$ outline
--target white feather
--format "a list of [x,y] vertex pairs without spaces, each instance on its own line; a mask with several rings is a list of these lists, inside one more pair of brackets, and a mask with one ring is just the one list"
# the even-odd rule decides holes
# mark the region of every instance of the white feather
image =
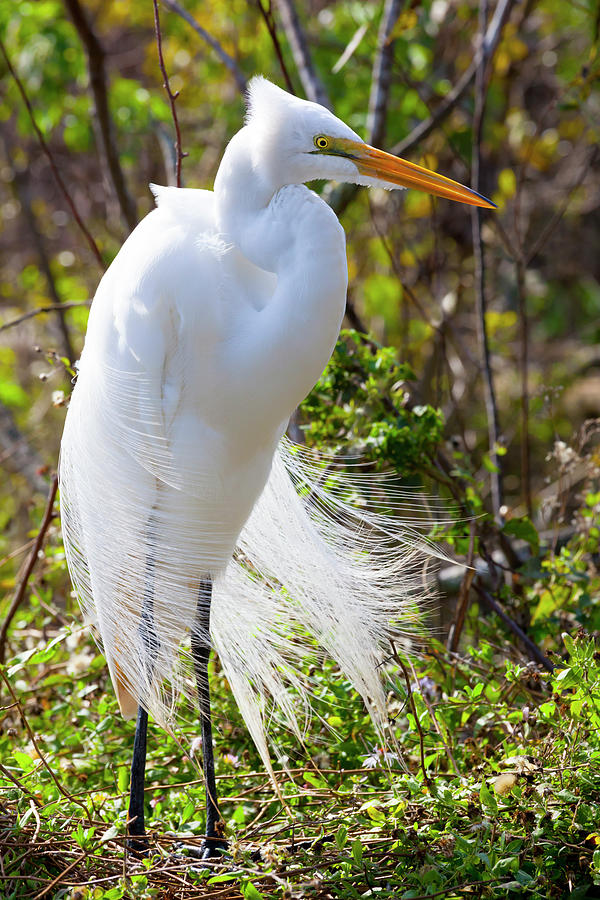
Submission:
[[[208,576],[214,581],[210,631],[229,683],[264,762],[270,768],[265,728],[273,711],[300,737],[310,717],[310,693],[301,670],[302,661],[318,647],[330,654],[360,694],[379,730],[387,721],[381,669],[390,637],[411,631],[416,621],[416,599],[426,591],[421,572],[424,559],[437,553],[420,535],[418,502],[369,475],[350,475],[282,438],[289,415],[317,380],[333,350],[344,312],[347,277],[344,234],[330,208],[298,182],[314,177],[317,162],[324,176],[349,178],[354,163],[336,156],[315,158],[313,136],[329,125],[331,134],[357,136],[323,108],[295,100],[283,103],[277,88],[256,82],[250,123],[230,142],[212,192],[153,188],[158,204],[129,237],[98,288],[62,442],[60,473],[62,518],[67,558],[77,595],[102,644],[123,713],[132,716],[140,703],[168,728],[179,693],[193,695],[189,641],[200,585]],[[277,102],[266,145],[259,127],[275,91]],[[153,644],[140,632],[149,624],[156,637]],[[282,159],[269,168],[278,148]]]

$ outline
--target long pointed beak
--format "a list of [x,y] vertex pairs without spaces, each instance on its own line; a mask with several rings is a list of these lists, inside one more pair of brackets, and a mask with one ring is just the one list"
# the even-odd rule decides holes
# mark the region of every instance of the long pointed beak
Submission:
[[389,183],[424,191],[430,194],[464,203],[470,205],[490,209],[496,208],[495,204],[483,196],[451,179],[420,166],[367,145],[348,141],[347,144],[353,144],[351,153],[349,153],[360,173]]

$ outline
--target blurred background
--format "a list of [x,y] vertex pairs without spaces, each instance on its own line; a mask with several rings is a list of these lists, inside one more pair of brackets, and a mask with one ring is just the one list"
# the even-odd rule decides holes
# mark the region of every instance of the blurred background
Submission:
[[[594,3],[506,2],[483,23],[476,4],[447,0],[401,3],[302,2],[296,5],[297,21],[290,23],[288,3],[216,2],[186,4],[187,22],[174,2],[162,4],[163,51],[181,130],[184,186],[211,188],[225,144],[244,119],[243,81],[257,71],[305,96],[317,95],[366,139],[471,184],[474,143],[480,162],[479,189],[498,204],[498,212],[481,216],[485,309],[478,300],[470,211],[416,192],[342,191],[317,184],[340,213],[347,234],[350,277],[348,324],[393,348],[416,374],[409,390],[415,401],[443,411],[445,441],[463,452],[482,482],[480,493],[489,511],[493,504],[485,468],[502,463],[502,498],[508,511],[539,513],[548,479],[556,480],[555,440],[571,443],[586,419],[600,415],[600,251],[600,159],[596,150],[600,123],[597,44],[600,15]],[[69,394],[71,378],[60,358],[74,362],[80,353],[89,303],[102,272],[90,238],[107,266],[134,224],[153,207],[148,182],[174,183],[173,123],[158,64],[152,3],[41,0],[1,5],[1,38],[32,110],[2,58],[0,173],[1,256],[0,261],[0,460],[4,469],[0,513],[5,533],[16,538],[28,527],[28,501],[43,489],[44,466],[54,469],[65,410],[59,391]],[[481,331],[485,324],[498,415],[492,446]],[[483,27],[487,63],[477,95],[477,54]],[[78,226],[71,202],[91,238]],[[36,309],[65,306],[37,316]]]
[[[388,193],[322,183],[313,185],[337,212],[346,232],[350,283],[344,334],[318,386],[294,415],[290,434],[316,449],[359,455],[373,469],[395,472],[406,486],[438,496],[459,521],[432,530],[450,556],[473,567],[441,566],[426,652],[390,682],[390,709],[408,772],[394,772],[406,796],[396,814],[363,814],[331,804],[343,828],[394,828],[395,841],[407,820],[406,858],[433,861],[415,875],[413,896],[484,876],[507,897],[506,872],[519,871],[518,885],[538,884],[532,897],[564,896],[578,883],[600,882],[599,781],[586,770],[600,767],[600,6],[598,0],[163,0],[159,6],[163,58],[180,132],[181,185],[211,189],[225,145],[243,122],[245,82],[256,72],[287,89],[327,105],[370,143],[471,185],[498,204],[485,213],[412,191]],[[22,832],[34,843],[50,840],[57,823],[31,819],[31,796],[60,800],[56,785],[40,767],[25,715],[44,733],[45,753],[72,791],[83,779],[96,817],[125,829],[129,726],[118,718],[102,658],[86,632],[72,630],[78,614],[66,569],[55,496],[59,443],[95,286],[133,227],[154,206],[148,183],[176,184],[176,129],[158,58],[153,0],[24,0],[0,3],[0,661],[12,661],[13,692],[0,719],[2,760],[15,757],[3,788],[15,812],[14,871],[20,871]],[[322,766],[351,768],[358,792],[369,790],[361,767],[390,764],[357,699],[330,668],[306,666],[314,682],[318,733],[307,753]],[[260,766],[215,662],[220,707],[218,774],[233,795],[241,759],[246,767]],[[486,786],[486,772],[532,753],[538,761],[517,766],[514,781],[529,779],[496,831],[499,799]],[[181,829],[195,810],[175,787],[156,801],[157,827]],[[150,763],[160,784],[178,777],[181,746],[162,735]],[[261,798],[223,806],[231,827],[243,829],[259,809],[277,815]],[[290,764],[305,759],[294,738],[280,738]],[[322,795],[305,801],[321,836]],[[534,795],[528,786],[544,767],[551,788]],[[356,884],[363,894],[363,851],[354,850]],[[441,840],[448,827],[466,838],[454,848]],[[398,897],[395,864],[380,875]],[[77,831],[70,864],[88,839]],[[42,884],[50,876],[38,846]],[[429,770],[442,780],[428,795]],[[64,806],[64,815],[81,816],[77,805]]]

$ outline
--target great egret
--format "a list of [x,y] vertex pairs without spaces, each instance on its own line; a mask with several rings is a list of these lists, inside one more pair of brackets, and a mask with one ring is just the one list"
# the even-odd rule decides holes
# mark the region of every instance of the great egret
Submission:
[[[266,767],[272,771],[264,730],[267,699],[295,729],[307,693],[296,671],[306,633],[332,655],[360,693],[377,725],[385,721],[385,702],[378,669],[390,627],[406,626],[414,583],[413,555],[421,544],[407,520],[388,519],[376,509],[356,511],[339,492],[322,488],[320,467],[282,438],[290,415],[319,378],[334,348],[344,313],[347,279],[344,231],[329,206],[303,184],[317,178],[389,188],[410,187],[487,209],[494,205],[465,186],[366,145],[358,135],[325,108],[290,95],[260,76],[250,81],[247,122],[227,146],[212,191],[152,187],[158,204],[126,241],[97,289],[62,442],[60,472],[62,518],[67,558],[75,590],[102,643],[123,716],[137,716],[129,811],[133,846],[144,847],[143,789],[148,711],[167,726],[179,690],[190,691],[189,662],[193,661],[202,721],[202,746],[207,797],[206,856],[217,853],[224,843],[216,797],[207,667],[212,637],[230,685]],[[186,634],[190,635],[191,654],[181,653]]]

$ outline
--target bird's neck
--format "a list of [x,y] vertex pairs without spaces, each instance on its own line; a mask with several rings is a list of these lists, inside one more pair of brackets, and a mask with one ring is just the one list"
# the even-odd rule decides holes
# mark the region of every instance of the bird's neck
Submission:
[[336,341],[344,314],[347,280],[344,232],[331,209],[303,185],[281,185],[271,182],[252,162],[241,131],[231,142],[223,159],[215,184],[217,224],[224,242],[231,242],[252,264],[277,275],[277,284],[273,295],[258,315],[239,364],[240,381],[261,385],[262,408],[281,421],[287,417],[315,384],[327,363]]
[[279,259],[278,248],[273,245],[273,235],[265,242],[265,233],[270,227],[269,207],[272,199],[280,186],[269,178],[266,170],[254,164],[248,142],[248,127],[236,134],[227,147],[217,174],[214,187],[217,226],[224,241],[233,244],[245,258],[266,271],[276,272]]

